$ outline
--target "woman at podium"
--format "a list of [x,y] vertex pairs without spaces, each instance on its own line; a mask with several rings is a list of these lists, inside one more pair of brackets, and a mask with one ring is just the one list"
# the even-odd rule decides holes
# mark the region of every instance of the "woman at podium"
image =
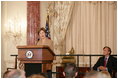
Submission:
[[46,45],[49,46],[53,51],[53,41],[50,39],[46,37],[46,32],[45,28],[41,28],[38,32],[39,38],[39,42],[38,40],[37,45]]

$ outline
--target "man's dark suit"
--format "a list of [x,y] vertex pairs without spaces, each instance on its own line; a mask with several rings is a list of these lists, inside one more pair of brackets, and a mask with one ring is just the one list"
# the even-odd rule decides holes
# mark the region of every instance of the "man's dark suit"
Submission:
[[[117,58],[111,56],[110,55],[106,65],[107,68],[109,73],[112,74],[113,70],[115,72],[117,72]],[[100,66],[104,66],[104,60],[105,56],[101,57],[100,57],[96,64],[93,66],[93,70],[98,70],[96,69]]]

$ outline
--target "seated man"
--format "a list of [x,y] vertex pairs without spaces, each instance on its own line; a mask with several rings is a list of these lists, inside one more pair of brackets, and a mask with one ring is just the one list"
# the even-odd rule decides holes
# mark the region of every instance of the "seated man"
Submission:
[[103,54],[104,56],[99,58],[99,59],[95,65],[93,66],[93,70],[102,71],[108,71],[112,77],[112,74],[114,71],[117,72],[117,58],[111,56],[111,48],[107,46],[106,45],[103,49]]
[[76,65],[72,63],[68,63],[65,68],[63,74],[65,77],[66,78],[75,78],[78,74],[77,70]]

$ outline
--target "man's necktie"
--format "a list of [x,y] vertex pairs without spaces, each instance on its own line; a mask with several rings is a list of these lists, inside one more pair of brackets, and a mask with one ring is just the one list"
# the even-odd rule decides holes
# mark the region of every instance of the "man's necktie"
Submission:
[[104,61],[104,67],[106,67],[107,62],[107,58],[105,58]]

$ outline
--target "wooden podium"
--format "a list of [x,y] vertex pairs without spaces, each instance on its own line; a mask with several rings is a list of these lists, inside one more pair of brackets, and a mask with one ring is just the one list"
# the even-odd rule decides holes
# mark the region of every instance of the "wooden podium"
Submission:
[[55,54],[54,53],[48,46],[43,45],[41,46],[17,46],[18,50],[18,60],[20,60],[20,62],[24,64],[29,63],[40,63],[41,65],[41,72],[45,73],[46,72],[48,71],[46,70],[52,70],[52,63],[54,59]]

